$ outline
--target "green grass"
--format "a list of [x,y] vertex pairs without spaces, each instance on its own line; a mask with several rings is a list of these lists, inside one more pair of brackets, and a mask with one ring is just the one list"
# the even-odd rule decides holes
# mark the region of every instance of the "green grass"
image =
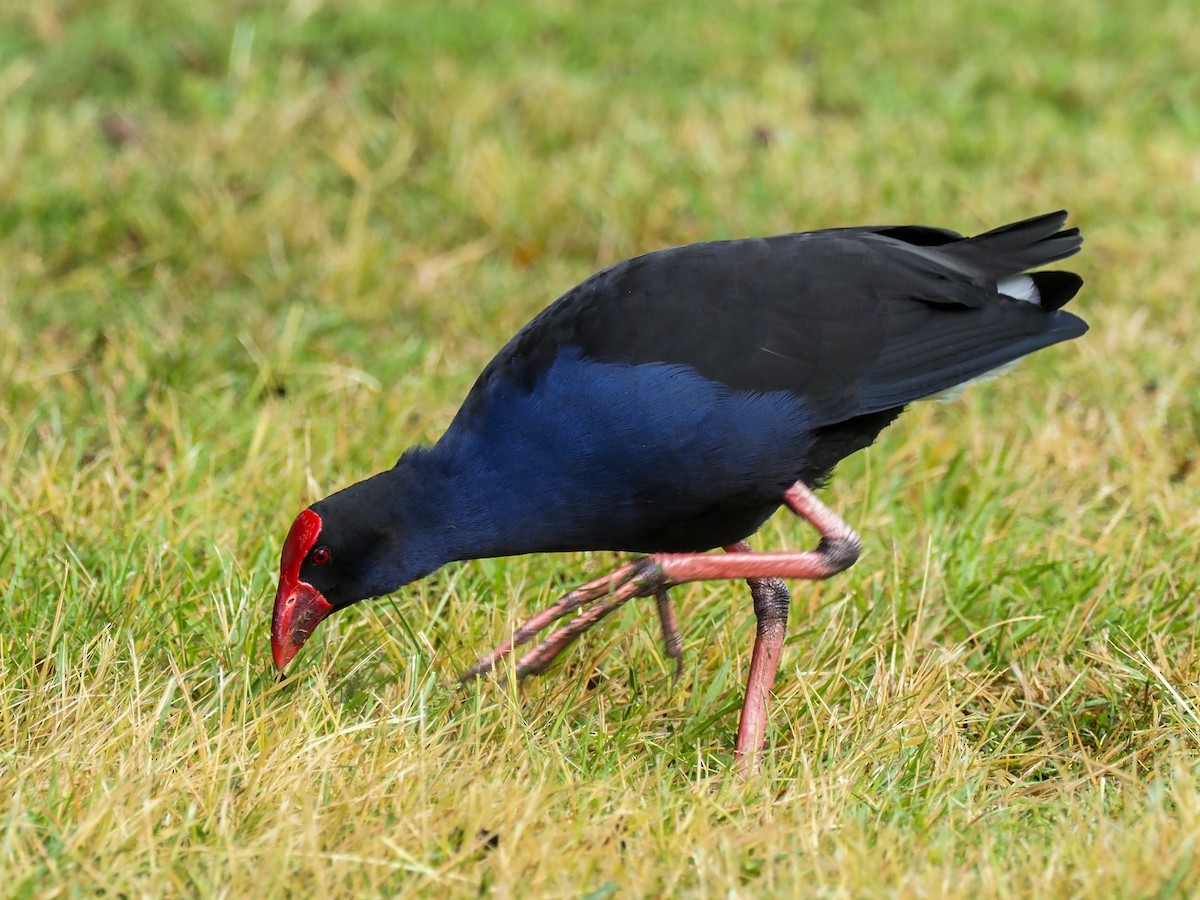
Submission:
[[[1200,26],[1191,3],[1081,2],[679,4],[298,2],[286,4],[50,0],[0,11],[0,799],[0,882],[6,895],[504,895],[1171,896],[1198,888],[1200,579],[1200,351]],[[865,556],[846,576],[797,589],[761,777],[744,784],[730,773],[731,746],[754,626],[745,588],[717,583],[678,590],[688,660],[676,685],[650,609],[635,604],[589,635],[548,676],[517,687],[448,688],[452,676],[552,594],[614,564],[606,553],[466,563],[327,621],[283,684],[273,678],[267,630],[280,540],[301,505],[391,463],[406,445],[436,438],[489,355],[533,313],[598,267],[631,254],[692,240],[869,222],[925,222],[973,232],[1064,205],[1087,236],[1077,308],[1094,330],[950,404],[913,408],[870,450],[846,462],[824,497],[864,535]],[[808,546],[812,533],[780,516],[755,540],[758,547]]]

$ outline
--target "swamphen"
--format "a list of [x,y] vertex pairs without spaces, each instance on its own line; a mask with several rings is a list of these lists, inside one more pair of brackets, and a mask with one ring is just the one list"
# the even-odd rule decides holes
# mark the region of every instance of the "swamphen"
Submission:
[[[572,289],[528,323],[484,369],[448,429],[434,446],[409,449],[392,468],[316,502],[298,515],[284,542],[272,627],[274,663],[281,671],[327,615],[363,599],[388,594],[452,561],[550,551],[611,550],[646,554],[569,593],[524,625],[463,677],[479,676],[553,622],[592,603],[516,663],[517,674],[540,673],[576,636],[633,596],[656,596],[668,651],[679,663],[679,635],[667,588],[695,580],[746,578],[753,598],[758,627],[734,752],[748,772],[765,737],[766,708],[784,638],[790,594],[780,578],[825,579],[853,565],[861,551],[858,535],[812,494],[843,457],[868,446],[909,404],[978,378],[1041,348],[1083,335],[1087,324],[1061,309],[1082,286],[1077,274],[1059,271],[1024,272],[1077,253],[1082,239],[1061,210],[967,238],[948,230],[916,226],[847,228],[682,246],[619,262]],[[781,504],[813,525],[822,536],[815,551],[754,554],[745,542]]]

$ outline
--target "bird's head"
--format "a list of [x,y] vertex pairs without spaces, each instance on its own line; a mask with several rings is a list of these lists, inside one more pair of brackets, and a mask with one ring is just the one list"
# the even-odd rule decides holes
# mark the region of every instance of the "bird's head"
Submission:
[[297,516],[285,539],[281,553],[279,580],[274,606],[271,634],[274,665],[282,671],[317,627],[329,614],[365,599],[387,594],[437,567],[427,563],[403,518],[389,501],[390,486],[384,476],[375,476],[311,505]]

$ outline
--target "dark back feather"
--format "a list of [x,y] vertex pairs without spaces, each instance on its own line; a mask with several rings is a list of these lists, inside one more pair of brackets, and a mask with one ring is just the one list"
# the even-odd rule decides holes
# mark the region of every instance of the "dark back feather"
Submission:
[[564,346],[579,347],[588,359],[636,366],[656,362],[686,366],[734,391],[788,391],[804,398],[817,428],[894,408],[958,385],[1048,345],[1082,335],[1087,325],[1077,317],[1058,310],[1082,284],[1073,273],[1037,273],[1034,283],[1047,290],[1042,304],[1019,301],[999,292],[1000,280],[1078,252],[1082,241],[1076,229],[1060,230],[1067,213],[1056,212],[1002,227],[968,239],[949,231],[915,226],[888,226],[840,229],[683,246],[626,260],[598,273],[559,299],[522,329],[483,372],[463,412],[482,400],[480,387],[499,374],[531,386]]

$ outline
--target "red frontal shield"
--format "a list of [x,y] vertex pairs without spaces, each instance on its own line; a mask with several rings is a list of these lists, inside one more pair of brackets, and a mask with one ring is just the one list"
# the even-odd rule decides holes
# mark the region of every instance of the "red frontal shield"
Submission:
[[333,608],[315,588],[299,579],[301,564],[316,542],[322,526],[321,517],[311,509],[304,509],[294,521],[285,540],[281,555],[279,583],[275,600],[271,633],[273,658],[277,669],[282,671],[313,632],[319,623],[332,612]]

